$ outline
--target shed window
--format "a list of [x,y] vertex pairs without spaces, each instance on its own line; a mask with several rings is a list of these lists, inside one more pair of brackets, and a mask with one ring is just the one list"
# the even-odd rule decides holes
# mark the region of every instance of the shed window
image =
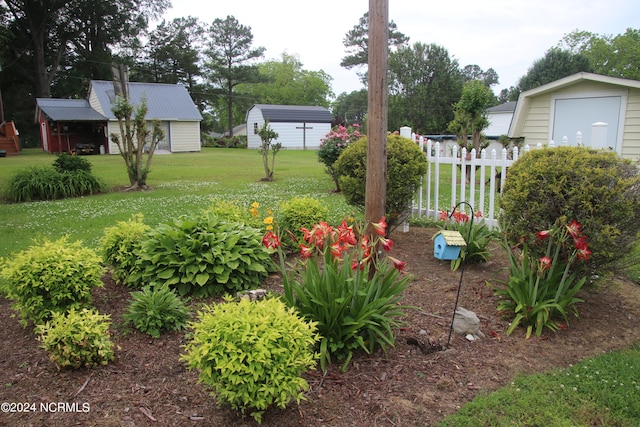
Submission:
[[258,134],[258,123],[254,123],[253,128],[254,134]]

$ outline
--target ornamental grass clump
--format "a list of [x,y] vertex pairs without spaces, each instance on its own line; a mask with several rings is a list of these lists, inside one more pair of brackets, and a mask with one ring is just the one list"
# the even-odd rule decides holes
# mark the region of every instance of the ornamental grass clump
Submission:
[[343,361],[341,369],[346,370],[355,350],[362,350],[370,354],[378,347],[384,350],[395,343],[393,328],[403,324],[399,319],[403,314],[404,306],[399,305],[402,293],[411,279],[410,275],[400,275],[405,263],[389,256],[378,258],[377,248],[381,247],[387,251],[391,250],[394,241],[385,238],[387,225],[384,218],[378,223],[371,224],[375,237],[371,238],[344,222],[338,228],[321,221],[310,229],[304,229],[304,243],[300,245],[300,259],[287,269],[279,238],[274,232],[267,232],[262,241],[267,248],[278,249],[283,276],[284,300],[288,306],[295,307],[302,316],[315,323],[321,336],[319,344],[321,368],[325,372],[333,357]]
[[180,298],[175,292],[167,287],[152,288],[147,286],[140,291],[134,292],[131,295],[132,299],[129,304],[127,311],[123,316],[124,320],[128,323],[132,323],[136,329],[149,335],[154,338],[159,338],[162,331],[176,331],[181,329],[187,322],[189,311]]
[[[496,288],[495,294],[500,299],[498,310],[510,316],[516,315],[506,333],[510,334],[519,326],[526,326],[526,338],[530,337],[535,327],[535,336],[540,336],[545,327],[553,331],[566,327],[568,323],[568,313],[573,313],[577,318],[578,314],[575,304],[582,302],[576,295],[586,282],[585,270],[579,267],[592,255],[586,237],[583,232],[581,224],[574,220],[568,223],[560,219],[550,230],[538,231],[535,241],[530,245],[525,239],[512,248],[505,239],[504,246],[509,258],[509,277],[507,281],[498,282],[500,286]],[[541,247],[546,247],[543,256],[537,256]],[[564,319],[564,324],[557,321],[558,316]]]
[[281,300],[269,298],[251,302],[247,298],[234,303],[227,297],[226,302],[204,307],[198,314],[197,321],[188,324],[193,331],[191,340],[185,347],[185,353],[181,357],[190,368],[199,370],[199,381],[211,388],[219,403],[225,403],[244,414],[248,412],[257,422],[261,422],[263,413],[273,405],[283,409],[292,399],[299,403],[304,399],[303,392],[310,388],[301,374],[316,367],[316,356],[312,349],[318,338],[314,324],[301,318],[292,308],[288,308]]

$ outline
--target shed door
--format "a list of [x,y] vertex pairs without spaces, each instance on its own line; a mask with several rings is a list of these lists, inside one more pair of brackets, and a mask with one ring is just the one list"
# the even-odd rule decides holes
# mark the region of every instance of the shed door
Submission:
[[564,136],[567,136],[569,145],[576,145],[576,135],[579,130],[582,134],[582,140],[585,145],[590,146],[592,124],[598,122],[607,122],[607,146],[611,147],[614,151],[618,151],[617,143],[618,139],[618,126],[620,118],[621,104],[621,96],[604,96],[600,97],[594,97],[555,99],[552,133],[552,138],[556,145],[560,145]]

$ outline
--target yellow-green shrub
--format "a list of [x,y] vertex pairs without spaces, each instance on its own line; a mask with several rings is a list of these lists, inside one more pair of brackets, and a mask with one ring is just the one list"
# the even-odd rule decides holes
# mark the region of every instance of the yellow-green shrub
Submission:
[[193,339],[185,347],[186,353],[182,357],[189,367],[200,371],[200,381],[212,388],[220,403],[227,403],[244,414],[248,409],[251,416],[259,422],[265,410],[272,404],[284,409],[292,398],[299,402],[303,397],[303,391],[308,390],[308,384],[300,374],[315,367],[316,363],[312,348],[318,338],[314,323],[305,321],[278,299],[267,299],[253,302],[244,299],[237,303],[229,302],[205,307],[198,315],[198,321],[190,324],[193,331]]
[[71,307],[68,313],[53,313],[52,319],[44,324],[36,327],[42,346],[49,354],[50,359],[59,369],[66,368],[94,367],[100,365],[105,365],[114,359],[113,344],[109,333],[110,319],[109,315],[101,315],[94,309],[83,309],[78,311]]
[[116,283],[127,283],[126,279],[134,270],[137,257],[136,251],[139,247],[141,240],[150,227],[143,223],[143,216],[140,212],[134,215],[127,221],[119,221],[116,226],[105,228],[102,236],[99,242],[99,249],[105,264],[111,267],[112,276]]
[[64,313],[73,308],[79,309],[91,302],[91,288],[103,286],[101,279],[104,269],[101,265],[101,259],[94,250],[84,247],[80,241],[69,242],[67,236],[53,242],[46,239],[40,243],[5,259],[0,274],[6,281],[7,296],[15,301],[13,306],[19,313],[25,326],[30,319],[37,325],[51,318],[52,313]]
[[329,209],[318,200],[310,197],[296,197],[286,201],[281,204],[278,216],[278,228],[284,232],[281,233],[283,243],[290,248],[292,247],[297,249],[298,245],[293,240],[285,230],[290,231],[297,239],[299,243],[303,243],[303,236],[302,227],[309,229],[314,225],[321,221],[326,221],[329,215]]

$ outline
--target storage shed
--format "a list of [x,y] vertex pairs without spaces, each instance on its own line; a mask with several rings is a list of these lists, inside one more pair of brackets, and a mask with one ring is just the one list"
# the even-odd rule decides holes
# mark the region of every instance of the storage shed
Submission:
[[[110,138],[111,133],[120,134],[118,121],[111,110],[115,97],[113,82],[93,80],[90,84],[87,99],[62,99],[40,98],[36,100],[36,119],[39,123],[43,151],[52,153],[71,152],[80,152],[79,148],[93,147],[85,152],[119,154],[118,147]],[[146,98],[148,109],[147,116],[148,121],[160,120],[165,136],[156,149],[168,152],[185,152],[200,151],[200,122],[203,118],[183,85],[129,82],[130,101],[136,108]]]
[[640,81],[581,72],[543,85],[520,94],[509,131],[509,138],[525,138],[525,145],[548,144],[551,139],[559,146],[566,135],[569,145],[576,145],[576,134],[580,130],[584,146],[591,146],[593,138],[592,131],[594,123],[606,123],[606,141],[604,145],[624,157],[635,160],[640,158]]
[[318,149],[321,141],[331,129],[332,115],[326,108],[318,106],[303,106],[255,104],[247,111],[246,119],[247,127],[247,147],[256,149],[260,147],[261,141],[258,133],[265,121],[269,121],[270,127],[280,136],[273,142],[280,142],[284,148],[293,149]]

